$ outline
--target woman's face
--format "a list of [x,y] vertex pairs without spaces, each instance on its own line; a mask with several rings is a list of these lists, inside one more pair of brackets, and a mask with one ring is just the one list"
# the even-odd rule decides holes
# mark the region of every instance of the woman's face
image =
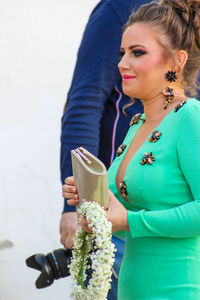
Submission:
[[164,88],[168,85],[164,75],[170,70],[170,66],[172,66],[172,62],[167,54],[164,48],[157,38],[158,35],[153,27],[145,23],[135,23],[127,28],[123,34],[120,53],[121,55],[121,60],[118,65],[122,78],[123,92],[131,97],[140,98],[142,99],[154,97],[161,93]]

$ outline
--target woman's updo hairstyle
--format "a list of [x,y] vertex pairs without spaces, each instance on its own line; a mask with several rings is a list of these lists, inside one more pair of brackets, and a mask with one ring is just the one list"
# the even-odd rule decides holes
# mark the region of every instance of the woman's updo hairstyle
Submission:
[[130,26],[137,22],[147,23],[154,27],[158,28],[158,32],[162,33],[167,38],[165,42],[160,39],[162,43],[169,52],[173,52],[179,50],[185,50],[188,55],[188,59],[184,67],[182,74],[182,86],[188,95],[195,96],[197,87],[197,78],[200,67],[200,0],[162,0],[158,3],[153,1],[148,4],[142,5],[137,11],[132,13],[128,21],[125,25],[124,30]]

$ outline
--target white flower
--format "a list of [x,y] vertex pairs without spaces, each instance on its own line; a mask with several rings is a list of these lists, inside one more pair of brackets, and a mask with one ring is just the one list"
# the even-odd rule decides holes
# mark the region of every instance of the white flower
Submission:
[[[105,211],[97,202],[86,202],[78,209],[79,221],[85,216],[89,224],[93,231],[91,234],[84,232],[79,224],[77,231],[74,237],[74,246],[72,252],[72,258],[70,266],[70,272],[75,284],[72,296],[73,296],[75,300],[106,300],[110,287],[112,272],[112,268],[114,261],[114,253],[116,250],[112,241],[112,224],[107,220]],[[91,267],[88,264],[88,258],[90,257],[92,265],[92,276],[87,287],[84,286],[84,282],[86,278],[86,270]]]

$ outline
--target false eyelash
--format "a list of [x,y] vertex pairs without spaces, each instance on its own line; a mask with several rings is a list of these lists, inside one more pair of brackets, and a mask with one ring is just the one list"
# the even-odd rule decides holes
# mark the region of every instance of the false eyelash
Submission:
[[119,53],[119,57],[122,58],[125,53],[124,51],[120,51]]
[[137,57],[147,54],[145,53],[147,52],[140,50],[133,50],[132,52],[136,58]]

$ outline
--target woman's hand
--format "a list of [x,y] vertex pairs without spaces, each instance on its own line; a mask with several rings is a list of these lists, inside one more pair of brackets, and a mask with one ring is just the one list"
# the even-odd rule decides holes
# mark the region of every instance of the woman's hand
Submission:
[[[108,221],[110,221],[112,224],[112,231],[113,233],[117,231],[130,231],[128,223],[127,215],[127,211],[124,206],[120,203],[111,191],[109,189],[109,207],[107,211],[107,215]],[[92,233],[92,229],[87,225],[89,225],[86,219],[87,218],[82,218],[81,222],[80,223],[83,230],[89,233]]]
[[91,227],[89,227],[89,223],[87,222],[86,217],[83,217],[81,220],[80,224],[82,228],[85,232],[92,233],[93,232]]
[[[62,186],[63,196],[63,197],[68,199],[67,202],[69,205],[74,206],[78,204],[79,202],[79,198],[78,194],[77,189],[75,186],[74,178],[72,175],[71,177],[67,177],[65,180],[65,185]],[[80,224],[83,230],[89,233],[92,233],[92,229],[88,226],[88,223],[85,217],[81,220]],[[84,202],[88,200],[83,199],[83,203]]]
[[108,210],[107,215],[108,220],[112,223],[112,231],[113,233],[117,231],[130,231],[128,223],[127,212],[127,211],[125,208],[118,200],[110,190],[109,191],[109,206]]
[[[112,223],[112,232],[121,231],[130,231],[129,228],[127,216],[127,211],[124,206],[120,203],[111,191],[109,189],[109,207],[107,211],[107,216],[108,220]],[[71,177],[67,177],[65,180],[65,184],[62,188],[63,192],[63,197],[68,199],[67,202],[70,205],[77,205],[79,202],[79,198],[77,190],[76,186],[75,188],[74,178],[72,175]],[[81,223],[80,223],[83,230],[91,234],[92,230],[88,225],[86,218],[82,218]],[[88,200],[84,200],[82,201],[86,201]]]
[[72,175],[71,177],[67,177],[65,180],[65,185],[62,186],[63,196],[63,197],[68,199],[67,201],[68,205],[74,205],[74,206],[78,204],[79,202],[79,198],[77,190],[76,186],[75,188],[74,178]]

